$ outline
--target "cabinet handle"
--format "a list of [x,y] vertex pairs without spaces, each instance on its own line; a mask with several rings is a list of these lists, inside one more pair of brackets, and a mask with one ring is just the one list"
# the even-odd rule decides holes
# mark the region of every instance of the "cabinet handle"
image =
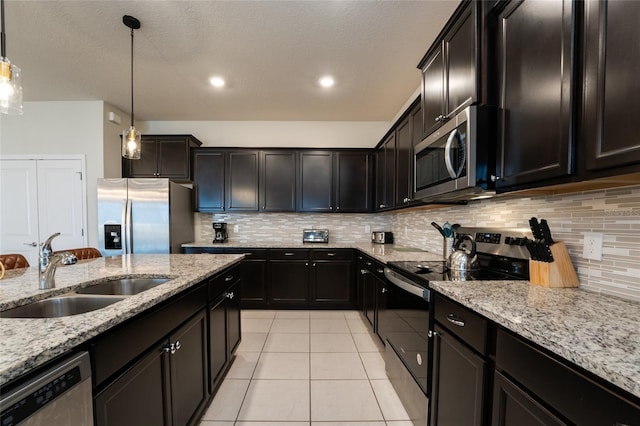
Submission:
[[283,254],[286,256],[293,256],[294,254],[295,253],[287,252]]
[[447,120],[448,120],[449,117],[444,115],[440,115],[434,119],[436,120],[434,121],[439,122],[443,122]]
[[309,266],[309,263],[307,262],[306,261],[305,266]]
[[364,263],[368,266],[371,266],[372,264],[372,263],[367,261],[367,262]]
[[385,273],[384,272],[384,270],[382,269],[377,269],[377,272],[381,274]]
[[162,351],[166,353],[170,353],[171,355],[175,354],[176,350],[177,350],[176,345],[172,343],[172,344],[166,346],[162,348]]
[[332,252],[326,254],[331,257],[332,257],[336,255],[335,253],[330,253]]
[[369,271],[365,269],[361,269],[360,272],[363,275],[365,275],[369,273]]
[[413,200],[409,198],[404,198],[404,203],[408,203]]
[[181,348],[181,344],[179,340],[175,343],[175,347],[176,351],[180,349]]
[[314,267],[316,267],[316,263],[315,262],[311,265]]
[[428,336],[429,338],[433,338],[433,337],[442,335],[442,333],[437,332],[433,330],[429,330],[428,332]]
[[252,253],[242,253],[246,256],[251,256],[254,254]]
[[457,317],[452,313],[451,313],[447,315],[447,320],[455,325],[460,327],[464,327],[465,325],[465,321],[462,319]]
[[386,287],[384,288],[382,288],[381,291],[382,294],[386,293],[388,290]]
[[492,175],[491,174],[490,178],[492,182],[495,182],[500,180],[501,178],[500,176]]
[[225,277],[225,282],[229,282],[233,280],[234,278],[234,277],[230,275],[230,276]]
[[362,256],[358,256],[358,257],[359,260],[363,260],[363,257]]
[[233,299],[234,297],[234,292],[227,292],[225,295],[225,297],[229,299]]
[[340,206],[338,206],[337,205],[336,210],[340,210]]
[[384,204],[380,204],[379,207],[380,208],[385,208],[388,206]]

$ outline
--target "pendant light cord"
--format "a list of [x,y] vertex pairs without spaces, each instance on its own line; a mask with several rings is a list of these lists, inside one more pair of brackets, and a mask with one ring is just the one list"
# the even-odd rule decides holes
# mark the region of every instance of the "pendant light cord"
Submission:
[[134,80],[133,82],[134,76],[134,65],[133,46],[134,34],[134,30],[135,29],[131,28],[131,127],[134,127]]
[[1,52],[0,55],[2,59],[6,58],[6,47],[5,24],[5,17],[4,4],[4,0],[0,0],[0,5],[1,33],[0,48]]

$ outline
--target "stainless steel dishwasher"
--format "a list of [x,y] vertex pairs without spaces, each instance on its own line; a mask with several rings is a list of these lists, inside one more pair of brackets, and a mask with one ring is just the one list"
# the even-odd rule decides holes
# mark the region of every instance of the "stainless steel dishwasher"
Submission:
[[12,389],[0,396],[0,425],[4,426],[17,425],[77,425],[88,426],[93,425],[93,417],[91,375],[90,361],[88,352],[82,352],[68,358],[38,374],[27,382]]

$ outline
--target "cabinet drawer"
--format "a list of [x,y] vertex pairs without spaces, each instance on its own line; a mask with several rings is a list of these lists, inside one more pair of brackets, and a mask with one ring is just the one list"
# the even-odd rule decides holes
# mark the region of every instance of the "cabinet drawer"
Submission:
[[353,254],[352,250],[336,249],[338,250],[324,249],[315,249],[311,250],[311,259],[313,260],[352,260],[352,256]]
[[225,251],[225,249],[221,247],[183,247],[183,250],[185,254],[204,254],[202,253],[211,254],[223,254]]
[[436,293],[435,306],[435,320],[450,331],[479,352],[484,354],[486,351],[486,341],[488,325],[488,321],[470,310]]
[[523,340],[499,329],[497,337],[496,356],[496,369],[504,372],[505,376],[512,378],[518,383],[573,423],[581,425],[635,425],[640,417],[640,405],[624,398],[575,370],[530,345]]
[[231,254],[244,254],[245,256],[244,260],[267,260],[267,249],[256,249],[234,248],[227,248],[224,253]]
[[270,260],[309,260],[309,250],[304,249],[269,249]]
[[209,280],[207,287],[208,287],[208,301],[210,302],[215,299],[230,287],[234,283],[240,278],[240,268],[236,266],[222,272]]

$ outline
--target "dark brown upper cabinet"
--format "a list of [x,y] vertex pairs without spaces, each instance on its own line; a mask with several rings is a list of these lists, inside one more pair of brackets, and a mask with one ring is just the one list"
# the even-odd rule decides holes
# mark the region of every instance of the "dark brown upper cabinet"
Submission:
[[204,212],[222,212],[225,208],[225,153],[221,151],[216,151],[205,148],[193,149],[193,191],[195,211]]
[[482,2],[463,1],[418,66],[422,74],[422,138],[426,137],[460,110],[474,102],[478,101],[478,67],[480,28],[478,24]]
[[[585,161],[587,170],[591,171],[617,168],[616,173],[624,173],[632,171],[629,166],[640,164],[640,139],[634,124],[640,107],[640,80],[637,73],[640,68],[640,34],[637,29],[637,19],[640,15],[640,2],[630,1],[611,1],[589,0],[584,3],[586,18],[585,33],[584,120],[583,128],[586,145]],[[621,171],[619,167],[628,167]]]
[[135,160],[122,159],[122,167],[123,177],[131,178],[152,177],[165,177],[177,181],[191,181],[190,168],[190,149],[199,147],[202,143],[197,139],[190,135],[143,135],[141,139],[141,159]]
[[375,158],[376,162],[375,169],[376,180],[375,184],[376,188],[376,195],[375,206],[377,211],[389,210],[394,208],[395,194],[396,152],[396,135],[395,131],[391,131],[386,137],[375,153]]
[[569,176],[572,172],[572,149],[574,130],[573,100],[574,96],[573,84],[575,37],[575,4],[569,0],[543,2],[532,0],[512,0],[498,14],[499,97],[501,134],[497,161],[498,173],[497,188],[499,192],[541,185],[542,181]]
[[298,205],[298,211],[309,212],[333,212],[333,153],[329,151],[306,151],[300,153],[300,163]]
[[335,212],[347,213],[362,212],[367,212],[371,211],[372,199],[372,190],[373,186],[372,179],[371,154],[367,151],[339,151],[334,154],[335,163],[334,182]]
[[395,208],[408,206],[413,203],[414,183],[414,161],[413,157],[414,153],[413,147],[421,141],[422,137],[422,114],[421,105],[418,98],[408,109],[405,117],[400,119],[399,123],[395,126],[396,142],[396,173]]
[[297,165],[297,151],[262,151],[261,156],[260,189],[260,211],[267,212],[292,212],[296,211],[296,187]]
[[259,157],[260,151],[248,150],[230,151],[226,153],[226,211],[259,211]]

